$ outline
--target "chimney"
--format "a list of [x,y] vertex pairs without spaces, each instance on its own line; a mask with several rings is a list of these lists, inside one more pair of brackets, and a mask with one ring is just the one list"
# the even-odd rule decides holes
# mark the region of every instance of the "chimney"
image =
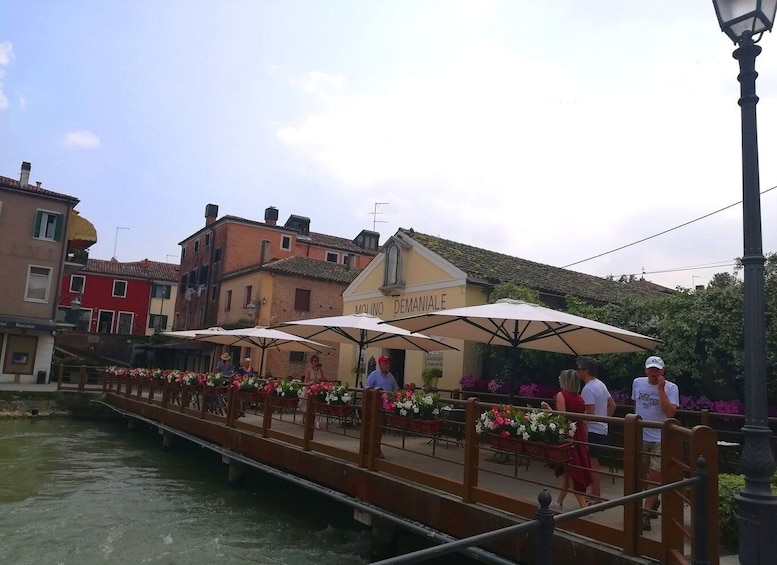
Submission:
[[21,169],[20,180],[20,184],[21,188],[25,188],[29,185],[29,181],[31,169],[31,164],[28,162],[22,162]]
[[272,226],[276,226],[279,215],[278,209],[272,206],[266,208],[264,218],[266,224]]
[[262,240],[261,245],[260,265],[263,265],[269,262],[271,258],[271,240]]
[[210,225],[215,222],[218,215],[218,206],[214,204],[207,204],[205,210],[206,226]]

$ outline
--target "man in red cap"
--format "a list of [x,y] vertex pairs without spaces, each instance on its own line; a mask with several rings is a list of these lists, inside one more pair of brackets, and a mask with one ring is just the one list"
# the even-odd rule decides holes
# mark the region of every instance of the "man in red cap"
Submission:
[[379,368],[374,371],[368,376],[365,387],[368,388],[377,388],[389,391],[400,389],[394,376],[389,372],[390,358],[386,356],[381,356],[378,360],[378,364]]

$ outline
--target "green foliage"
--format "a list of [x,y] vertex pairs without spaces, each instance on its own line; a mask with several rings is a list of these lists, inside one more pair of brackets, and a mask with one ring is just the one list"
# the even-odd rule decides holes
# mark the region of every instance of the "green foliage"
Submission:
[[424,386],[432,386],[436,384],[436,380],[442,376],[442,370],[438,367],[426,367],[422,372],[422,379]]
[[719,498],[720,518],[719,522],[720,526],[720,544],[725,547],[734,550],[738,550],[738,533],[737,504],[734,498],[744,487],[744,478],[742,475],[720,474],[718,478],[719,482]]

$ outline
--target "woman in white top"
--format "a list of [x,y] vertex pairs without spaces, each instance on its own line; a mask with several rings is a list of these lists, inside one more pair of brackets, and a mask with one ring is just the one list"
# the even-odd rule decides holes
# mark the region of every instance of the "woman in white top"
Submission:
[[[313,355],[310,360],[310,365],[307,369],[303,378],[303,384],[308,385],[325,380],[322,368],[318,355]],[[307,412],[307,393],[304,391],[298,406],[298,410],[303,413],[303,426],[305,421],[305,415]],[[315,424],[316,428],[320,428],[320,422],[317,418]]]

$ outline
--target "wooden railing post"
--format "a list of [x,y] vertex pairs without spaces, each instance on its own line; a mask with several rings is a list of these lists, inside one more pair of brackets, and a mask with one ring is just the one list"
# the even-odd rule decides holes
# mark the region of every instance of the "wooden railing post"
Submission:
[[[684,434],[681,423],[673,417],[663,422],[661,430],[661,483],[665,484],[682,480],[686,477],[687,466],[684,460],[683,453]],[[683,500],[677,490],[661,494],[662,504],[661,536],[663,553],[662,562],[669,563],[670,555],[675,554],[684,555],[684,533],[676,524],[683,524]],[[653,489],[654,484],[647,487]]]
[[262,434],[263,439],[269,437],[269,429],[271,428],[272,416],[272,409],[269,392],[265,397],[263,417]]
[[[632,494],[640,490],[641,467],[642,431],[639,424],[641,417],[634,414],[627,414],[624,419],[623,432],[623,468],[624,472],[623,483],[624,495]],[[641,505],[639,501],[632,501],[624,504],[623,512],[624,516],[624,529],[623,552],[627,555],[637,555],[639,538],[641,531]]]
[[58,369],[57,384],[57,390],[61,390],[62,386],[63,379],[64,373],[64,365],[60,365]]
[[372,393],[372,389],[363,389],[362,394],[361,417],[361,429],[359,447],[359,459],[361,467],[367,467],[367,459],[370,449],[371,411]]
[[313,438],[316,415],[314,407],[314,399],[308,396],[305,405],[305,412],[303,416],[303,451],[311,451],[311,443]]
[[468,503],[473,502],[473,494],[474,490],[478,485],[478,476],[479,448],[480,440],[475,428],[477,420],[480,416],[480,411],[478,401],[474,396],[467,399],[465,419],[464,450],[463,485],[463,502]]
[[80,365],[79,370],[79,380],[78,391],[84,391],[87,378],[87,373],[85,365]]

